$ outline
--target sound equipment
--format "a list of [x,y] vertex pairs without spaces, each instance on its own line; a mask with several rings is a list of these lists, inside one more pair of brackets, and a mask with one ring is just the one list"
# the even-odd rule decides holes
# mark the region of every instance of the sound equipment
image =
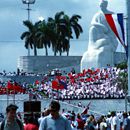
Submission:
[[24,112],[41,112],[41,101],[25,101],[24,104]]

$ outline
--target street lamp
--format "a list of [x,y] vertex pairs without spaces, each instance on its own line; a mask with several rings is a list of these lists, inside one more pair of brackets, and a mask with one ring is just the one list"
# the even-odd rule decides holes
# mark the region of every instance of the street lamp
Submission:
[[[30,21],[30,12],[31,8],[30,10],[30,4],[34,4],[35,2],[35,0],[22,0],[23,4],[27,4],[28,17],[28,21]],[[30,47],[28,47],[28,56],[30,56]]]
[[130,101],[130,22],[129,24],[130,20],[130,11],[129,13],[130,5],[130,1],[128,0],[126,0],[127,16],[128,16],[127,23],[127,39],[128,53],[128,96],[127,97],[129,103]]

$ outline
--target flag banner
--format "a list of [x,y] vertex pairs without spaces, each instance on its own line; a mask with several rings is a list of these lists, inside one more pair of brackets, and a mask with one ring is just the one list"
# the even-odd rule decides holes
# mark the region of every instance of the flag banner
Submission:
[[39,85],[40,84],[39,80],[36,80],[35,83],[35,85]]
[[67,84],[64,82],[60,80],[53,80],[52,83],[52,88],[58,90],[63,89],[67,89]]
[[57,80],[53,80],[52,83],[52,88],[54,89],[58,89],[58,84],[59,84]]
[[66,83],[63,81],[59,80],[60,88],[67,89],[67,83]]
[[7,86],[5,86],[9,89],[13,89],[13,82],[12,84],[9,80],[7,83]]
[[86,107],[81,114],[84,114],[82,115],[88,114],[89,106],[90,108],[91,100]]
[[125,41],[124,26],[123,14],[121,13],[117,13],[119,14],[105,14],[105,17],[110,27],[120,42],[123,46],[125,48],[126,48]]
[[8,82],[6,87],[10,92],[11,90],[13,95],[14,91],[17,92],[24,92],[25,90],[16,82],[13,83],[9,81]]

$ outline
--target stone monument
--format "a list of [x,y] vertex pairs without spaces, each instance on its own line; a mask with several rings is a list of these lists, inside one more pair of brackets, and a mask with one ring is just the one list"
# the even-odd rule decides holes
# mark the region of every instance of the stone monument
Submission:
[[108,2],[107,0],[101,0],[100,3],[100,11],[96,13],[92,19],[90,28],[89,33],[89,37],[88,50],[84,53],[82,58],[81,60],[80,67],[81,71],[84,69],[92,68],[92,67],[96,68],[107,67],[108,65],[113,66],[114,66],[114,54],[116,51],[118,44],[117,38],[116,37],[114,33],[111,29],[109,25],[106,20],[105,15],[106,14],[113,14],[113,12],[108,10],[107,8]]

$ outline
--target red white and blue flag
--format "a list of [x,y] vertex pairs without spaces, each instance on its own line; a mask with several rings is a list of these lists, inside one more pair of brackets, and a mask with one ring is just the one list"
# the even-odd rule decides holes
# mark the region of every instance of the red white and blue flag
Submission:
[[90,101],[87,106],[83,111],[81,114],[86,115],[84,114],[88,114],[88,111],[91,104],[91,101]]
[[125,42],[125,38],[124,25],[123,14],[121,13],[117,13],[119,14],[105,14],[105,17],[110,27],[118,39],[125,49],[126,49],[127,44],[126,46]]
[[58,90],[67,89],[67,83],[63,81],[59,80],[55,79],[57,80],[53,80],[52,83],[52,88]]

